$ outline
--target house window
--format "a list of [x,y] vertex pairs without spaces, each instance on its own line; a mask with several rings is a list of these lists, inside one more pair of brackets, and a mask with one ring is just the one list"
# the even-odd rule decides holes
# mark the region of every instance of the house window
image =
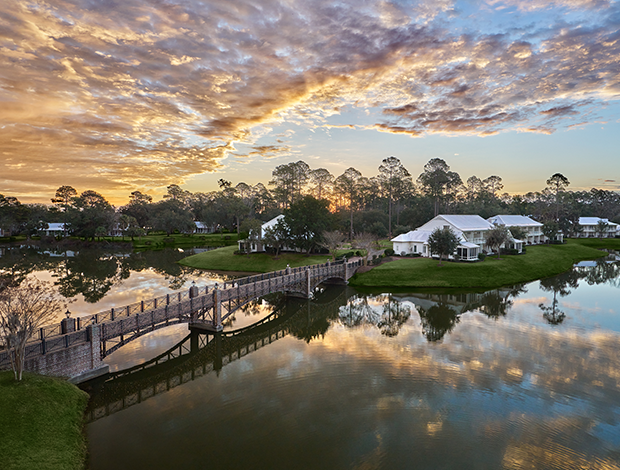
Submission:
[[417,253],[417,245],[414,245],[413,248],[413,252],[416,253]]

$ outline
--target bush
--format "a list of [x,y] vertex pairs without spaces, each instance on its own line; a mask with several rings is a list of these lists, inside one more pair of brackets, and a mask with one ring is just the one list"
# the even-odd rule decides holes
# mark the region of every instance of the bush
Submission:
[[478,259],[481,261],[484,261],[487,255],[483,253],[479,253],[478,255]]
[[355,251],[355,255],[358,256],[363,256],[363,254],[360,250],[356,250],[358,251]]
[[348,259],[349,259],[354,256],[355,256],[355,252],[353,251],[348,251],[338,255],[336,259],[341,259],[345,257]]
[[165,237],[163,240],[164,243],[173,243],[175,242],[175,238],[173,237]]
[[394,251],[392,248],[388,248],[384,250],[384,254],[387,256],[391,256],[394,255],[395,252]]

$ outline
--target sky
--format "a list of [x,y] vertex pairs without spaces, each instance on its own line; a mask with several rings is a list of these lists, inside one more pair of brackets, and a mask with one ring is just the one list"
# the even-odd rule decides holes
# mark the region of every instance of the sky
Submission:
[[115,204],[125,204],[131,191],[139,190],[159,198],[172,183],[194,192],[218,190],[217,179],[266,185],[275,166],[303,159],[313,168],[326,168],[337,176],[353,165],[366,176],[376,176],[381,160],[392,155],[399,158],[416,180],[430,158],[442,158],[462,177],[500,175],[507,193],[541,191],[550,175],[560,172],[570,180],[572,189],[620,189],[620,0],[416,0],[412,1],[324,0],[119,0],[1,0],[0,5],[0,193],[18,197],[21,202],[48,202],[59,185],[98,191]]

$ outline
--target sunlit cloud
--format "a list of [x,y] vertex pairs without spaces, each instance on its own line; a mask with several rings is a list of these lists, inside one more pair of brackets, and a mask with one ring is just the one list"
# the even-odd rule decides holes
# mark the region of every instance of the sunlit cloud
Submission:
[[[62,0],[23,2],[8,0],[0,5],[0,184],[5,192],[52,191],[61,184],[96,188],[109,194],[129,194],[132,190],[183,182],[193,176],[222,169],[222,160],[234,153],[236,142],[254,147],[248,156],[268,158],[284,154],[291,142],[276,146],[271,130],[274,124],[298,124],[311,130],[318,127],[365,129],[420,137],[431,134],[487,136],[511,130],[545,133],[597,121],[601,104],[620,97],[620,8],[618,2],[601,0],[509,0],[485,2],[489,11],[506,7],[519,9],[525,20],[501,33],[480,31],[456,1],[359,2],[239,1],[180,1],[175,3],[129,0],[113,4]],[[552,9],[581,13],[562,20],[539,22],[529,16]],[[370,110],[365,119],[345,122],[347,109]],[[24,162],[37,171],[25,171],[19,165]],[[271,137],[273,144],[257,140]],[[329,120],[340,115],[338,124]]]

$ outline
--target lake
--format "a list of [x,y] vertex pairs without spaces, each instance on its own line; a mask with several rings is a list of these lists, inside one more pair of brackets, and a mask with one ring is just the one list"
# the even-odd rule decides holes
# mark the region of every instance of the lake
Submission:
[[[86,384],[93,397],[87,413],[90,469],[233,469],[537,469],[620,469],[620,290],[620,264],[614,254],[605,260],[580,263],[571,271],[552,278],[488,292],[360,292],[348,286],[325,286],[310,301],[271,295],[238,312],[221,337],[190,336],[185,325],[167,328],[137,339],[105,359],[114,373],[108,381]],[[129,303],[158,290],[215,282],[219,276],[168,267],[154,254],[134,265],[143,266],[108,289],[91,307],[100,311],[108,296],[119,295]],[[236,335],[231,332],[265,318],[274,320]],[[38,272],[56,276],[59,268],[47,271],[39,264]],[[176,253],[160,254],[174,260]],[[117,257],[117,266],[128,265]]]

